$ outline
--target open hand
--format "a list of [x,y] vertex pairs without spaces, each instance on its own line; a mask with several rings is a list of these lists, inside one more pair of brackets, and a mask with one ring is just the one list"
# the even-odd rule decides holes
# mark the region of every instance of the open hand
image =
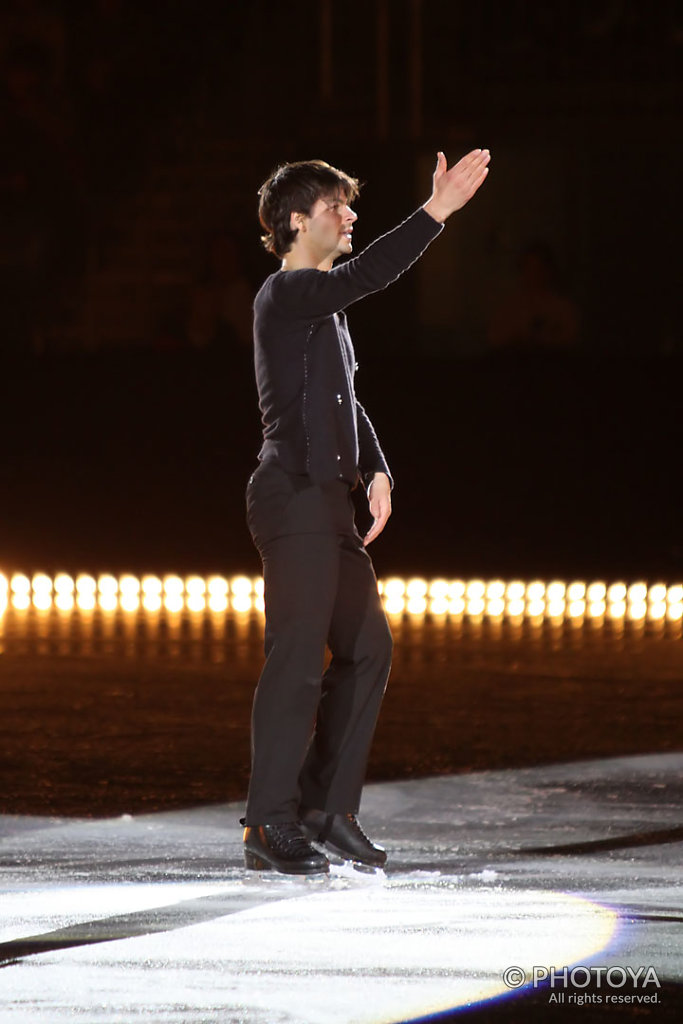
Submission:
[[462,208],[477,191],[487,176],[490,153],[487,149],[474,149],[448,170],[446,158],[443,152],[437,153],[437,164],[433,176],[433,189],[431,198],[424,206],[425,211],[441,224],[454,212]]
[[368,545],[382,532],[391,513],[391,485],[388,475],[382,472],[376,472],[368,488],[368,498],[370,511],[373,517],[373,523],[363,541],[364,546]]

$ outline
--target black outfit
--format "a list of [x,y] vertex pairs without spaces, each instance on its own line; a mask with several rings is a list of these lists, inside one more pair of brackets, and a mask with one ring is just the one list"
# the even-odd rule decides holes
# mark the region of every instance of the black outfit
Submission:
[[[252,721],[252,770],[246,817],[248,827],[297,820],[300,806],[338,814],[357,812],[369,749],[390,666],[391,638],[371,562],[355,526],[350,492],[361,476],[368,483],[376,471],[390,472],[370,421],[354,394],[355,357],[343,309],[354,301],[391,283],[418,258],[442,227],[421,208],[398,227],[378,239],[360,255],[326,272],[310,269],[276,272],[265,281],[254,303],[255,366],[264,435],[258,466],[247,487],[247,521],[263,561],[266,615],[265,644],[266,662],[255,693]],[[323,675],[326,645],[333,655]]]

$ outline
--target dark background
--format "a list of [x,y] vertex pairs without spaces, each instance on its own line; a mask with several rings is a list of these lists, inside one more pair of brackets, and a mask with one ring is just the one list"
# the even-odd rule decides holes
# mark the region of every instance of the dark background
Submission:
[[[419,0],[269,3],[12,0],[0,17],[2,80],[0,157],[2,348],[2,491],[0,561],[6,570],[259,571],[243,518],[243,490],[259,448],[259,422],[243,306],[275,264],[259,247],[256,192],[262,180],[282,160],[320,156],[362,178],[356,245],[361,248],[428,198],[433,154],[443,148],[452,161],[476,144],[492,149],[491,173],[481,193],[452,220],[425,260],[387,293],[369,298],[349,313],[359,361],[357,393],[372,415],[396,479],[393,520],[373,549],[378,573],[679,579],[683,571],[677,483],[681,435],[680,220],[675,192],[681,179],[680,88],[683,17],[680,3],[615,0],[557,3]],[[580,328],[566,346],[527,337],[492,346],[486,327],[505,294],[519,285],[520,258],[539,243],[551,255],[553,287],[578,313]]]

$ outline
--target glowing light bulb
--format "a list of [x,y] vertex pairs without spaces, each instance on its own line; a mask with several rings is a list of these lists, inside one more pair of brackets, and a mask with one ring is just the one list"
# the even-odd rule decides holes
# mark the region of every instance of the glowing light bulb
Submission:
[[264,581],[262,577],[255,577],[253,580],[253,590],[254,594],[260,597],[263,597],[265,590],[265,586]]
[[542,600],[545,596],[545,584],[541,581],[536,580],[530,583],[526,588],[526,597],[528,602],[531,603]]
[[138,578],[130,574],[123,574],[119,580],[119,591],[122,597],[122,608],[123,606],[123,598],[128,599],[139,596],[140,588],[140,582]]
[[132,589],[127,587],[121,594],[119,602],[120,608],[125,612],[134,612],[138,610],[140,606],[140,600],[138,592]]
[[499,597],[495,597],[487,601],[486,608],[486,614],[490,617],[498,617],[503,615],[505,611],[505,602]]
[[31,584],[34,595],[43,594],[51,595],[53,587],[53,581],[49,576],[43,573],[36,573],[32,579]]
[[237,596],[250,598],[252,591],[252,583],[251,579],[245,576],[234,576],[230,582],[230,591],[236,598]]
[[95,591],[89,591],[77,590],[76,595],[76,605],[80,611],[93,611],[96,605],[96,595]]
[[667,595],[667,589],[666,585],[659,583],[661,584],[655,584],[650,587],[648,593],[648,601],[652,604],[659,604],[666,601]]
[[407,605],[407,611],[413,615],[422,615],[426,611],[427,603],[425,597],[421,596],[409,597]]
[[679,584],[677,585],[669,586],[667,593],[667,601],[671,604],[678,604],[683,602],[683,585]]
[[449,583],[444,579],[436,579],[431,582],[429,586],[429,596],[434,599],[446,599],[449,594]]
[[228,594],[229,586],[228,580],[224,577],[220,576],[211,576],[207,582],[207,588],[210,598],[215,598],[224,597]]
[[585,601],[581,599],[575,599],[570,601],[567,610],[568,614],[572,620],[581,618],[585,615],[586,607]]
[[667,618],[671,621],[680,621],[683,617],[683,601],[681,602],[669,603],[667,611]]
[[202,594],[196,593],[192,593],[187,596],[186,605],[189,611],[196,613],[203,612],[206,607],[206,597]]
[[228,599],[226,593],[210,593],[208,604],[210,611],[217,613],[222,613],[226,611],[228,607]]
[[110,574],[104,574],[99,576],[98,581],[98,590],[101,595],[118,595],[118,582],[117,578]]
[[483,580],[474,579],[468,582],[466,586],[466,596],[471,601],[478,601],[482,599],[486,592],[486,586]]
[[665,601],[656,601],[649,604],[647,615],[650,620],[661,620],[665,618],[667,607]]
[[626,614],[627,607],[626,602],[622,600],[623,601],[612,601],[608,606],[608,613],[611,619],[622,619]]
[[564,598],[556,598],[548,601],[546,611],[551,618],[563,618],[566,611],[566,603]]
[[606,608],[606,604],[604,600],[591,600],[587,606],[587,613],[590,618],[600,618],[605,615]]
[[172,595],[175,597],[184,595],[184,583],[181,577],[174,574],[169,574],[163,577],[163,589],[165,594],[169,596]]
[[553,581],[546,587],[546,600],[551,603],[558,601],[564,601],[566,593],[566,586],[564,582],[560,581]]
[[73,594],[75,588],[74,579],[68,574],[64,573],[60,573],[55,576],[54,583],[54,588],[57,594]]
[[143,585],[142,607],[146,612],[153,613],[159,612],[162,606],[161,592],[145,591]]
[[610,585],[607,589],[606,595],[608,603],[621,603],[625,601],[627,594],[627,588],[625,584],[621,582],[617,582]]
[[517,599],[508,600],[507,605],[507,614],[511,617],[519,617],[523,616],[526,606],[524,600],[520,598],[515,598]]
[[506,590],[506,586],[504,582],[500,580],[494,580],[488,582],[486,586],[486,597],[490,600],[500,600],[504,598]]
[[523,581],[512,581],[506,585],[506,597],[509,602],[517,602],[523,600],[526,592],[526,587]]
[[163,583],[160,577],[153,575],[144,575],[141,581],[141,587],[143,595],[143,606],[145,606],[145,599],[153,597],[160,598],[163,587]]
[[604,582],[596,581],[589,585],[586,590],[586,600],[590,603],[599,603],[604,601],[606,595],[607,589]]
[[586,586],[584,582],[580,581],[574,581],[567,587],[567,599],[569,602],[582,601],[585,599],[586,591]]
[[545,601],[537,598],[527,602],[527,614],[531,617],[535,618],[543,616],[546,608]]
[[438,596],[432,598],[429,608],[431,614],[438,616],[447,614],[449,607],[449,603],[446,596]]
[[449,605],[449,615],[460,616],[464,614],[466,605],[463,597],[457,597],[450,600]]
[[75,581],[77,594],[82,595],[90,594],[94,596],[97,589],[97,582],[95,578],[88,574],[79,574]]
[[485,609],[485,602],[482,597],[472,597],[468,599],[466,608],[468,616],[477,616],[482,615]]
[[385,610],[388,615],[400,615],[403,613],[405,606],[405,602],[402,596],[396,595],[386,594],[386,587],[385,590]]
[[[250,594],[243,591],[233,595],[231,602],[231,606],[234,611],[240,613],[245,613],[250,611],[252,607],[252,603]],[[251,590],[251,585],[249,580],[249,587]]]
[[423,599],[427,592],[428,586],[427,582],[425,580],[418,578],[414,578],[409,580],[406,586],[406,595],[411,599]]
[[387,599],[393,599],[402,598],[405,592],[405,584],[403,580],[397,577],[393,577],[385,581],[384,586],[384,594]]
[[166,611],[173,613],[177,613],[183,610],[183,592],[173,588],[170,592],[166,590],[163,600],[163,605]]
[[26,575],[19,573],[15,573],[11,578],[11,590],[14,595],[19,596],[24,596],[29,597],[31,588],[31,582]]
[[647,604],[642,600],[631,600],[628,606],[627,614],[629,619],[635,621],[645,619],[647,615]]
[[[33,606],[40,611],[45,611],[52,607],[52,594],[51,589],[43,588],[39,588],[33,592]],[[57,595],[58,598],[61,595]]]
[[253,604],[254,610],[261,614],[265,612],[265,604],[263,596],[255,596],[253,600]]
[[186,578],[185,583],[185,591],[189,598],[196,598],[203,597],[206,591],[206,581],[200,576],[195,575]]
[[451,601],[463,598],[466,592],[466,585],[464,581],[460,580],[455,580],[450,582],[448,589],[448,596]]
[[639,604],[647,600],[647,585],[641,581],[637,583],[634,583],[629,586],[627,592],[628,602]]
[[73,593],[66,590],[61,590],[56,593],[54,602],[55,606],[62,612],[69,612],[73,610],[74,606],[74,598]]

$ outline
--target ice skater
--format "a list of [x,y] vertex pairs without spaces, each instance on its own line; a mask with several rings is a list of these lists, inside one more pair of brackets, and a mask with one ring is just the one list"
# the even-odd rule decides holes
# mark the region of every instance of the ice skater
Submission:
[[[356,179],[318,159],[280,166],[260,188],[259,214],[265,248],[281,261],[281,267],[265,280],[254,301],[254,358],[263,432],[259,463],[247,486],[247,522],[262,559],[265,584],[265,664],[255,692],[252,717],[252,761],[244,830],[245,866],[305,875],[329,871],[329,859],[314,843],[343,858],[379,868],[385,864],[386,852],[367,837],[357,819],[369,749],[391,664],[392,642],[367,547],[382,532],[391,514],[392,476],[372,425],[354,393],[355,356],[344,310],[352,303],[389,285],[414,263],[443,228],[444,222],[471,199],[487,177],[489,150],[475,149],[449,169],[443,152],[438,154],[431,197],[411,216],[352,259],[333,267],[337,257],[350,255],[357,213],[351,208],[360,188]],[[361,480],[366,490],[373,523],[363,539],[356,529],[351,492]],[[324,672],[326,647],[332,659]]]

